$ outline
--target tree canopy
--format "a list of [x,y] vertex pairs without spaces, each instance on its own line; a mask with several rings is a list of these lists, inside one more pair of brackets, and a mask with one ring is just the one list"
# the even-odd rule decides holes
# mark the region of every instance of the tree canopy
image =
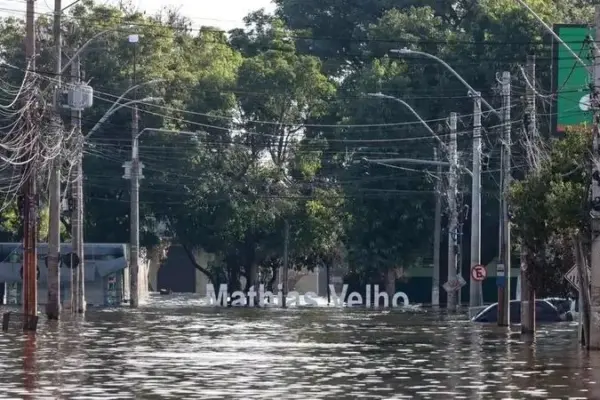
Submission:
[[[379,278],[389,269],[432,263],[435,192],[437,177],[433,168],[368,161],[398,157],[432,160],[434,148],[442,160],[448,155],[411,111],[399,103],[370,95],[377,92],[405,100],[444,142],[449,138],[445,120],[452,111],[459,114],[458,136],[461,165],[470,166],[473,106],[465,86],[439,62],[427,57],[397,55],[390,50],[404,48],[427,52],[446,61],[495,108],[501,107],[496,74],[505,70],[513,72],[513,108],[510,112],[516,139],[523,131],[523,96],[526,83],[519,71],[529,53],[536,52],[540,93],[548,93],[552,56],[551,37],[527,11],[511,0],[401,1],[277,0],[273,16],[260,9],[245,17],[245,27],[226,32],[210,27],[195,28],[184,16],[167,9],[153,16],[85,0],[70,9],[64,27],[66,57],[88,40],[97,37],[81,57],[84,78],[95,90],[95,105],[83,114],[83,134],[90,130],[132,83],[144,83],[124,100],[153,98],[140,103],[140,129],[150,128],[140,138],[140,155],[145,167],[141,188],[142,245],[151,246],[165,238],[182,245],[198,269],[202,269],[214,283],[271,280],[282,262],[285,225],[290,227],[291,268],[312,267],[345,259],[351,270],[365,279]],[[540,265],[549,265],[548,244],[583,221],[586,172],[566,173],[572,157],[581,157],[586,134],[573,134],[553,148],[552,162],[513,187],[516,229],[523,244],[540,250]],[[122,107],[89,138],[85,148],[85,240],[95,242],[127,242],[129,237],[129,191],[121,165],[131,157],[131,107]],[[491,233],[483,239],[482,261],[488,263],[497,253],[499,136],[501,125],[496,115],[485,112],[484,121],[483,231]],[[18,87],[25,69],[23,48],[24,22],[17,17],[0,21],[0,49],[3,59],[14,68],[0,69],[2,82]],[[529,3],[548,23],[587,23],[592,15],[590,2],[537,0]],[[51,20],[42,15],[37,19],[38,72],[50,86],[55,78],[52,72]],[[0,225],[7,238],[18,235],[14,204],[5,204]],[[541,135],[550,133],[549,105],[543,101],[539,105]],[[470,177],[461,176],[459,206],[469,206]],[[216,254],[218,259],[206,269],[195,261],[198,249]],[[526,158],[515,145],[514,166],[518,170]],[[138,45],[127,42],[130,32],[141,35]]]

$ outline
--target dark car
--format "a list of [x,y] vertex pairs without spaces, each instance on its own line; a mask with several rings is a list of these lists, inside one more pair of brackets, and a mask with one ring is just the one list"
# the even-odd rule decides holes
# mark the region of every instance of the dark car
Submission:
[[[565,320],[561,318],[561,314],[559,311],[553,304],[546,300],[536,300],[536,306],[535,310],[536,318],[536,322],[560,322]],[[487,307],[474,317],[472,319],[473,322],[488,323],[493,323],[497,322],[498,312],[498,305],[496,303]],[[521,301],[517,300],[512,300],[510,303],[510,322],[514,324],[520,323],[521,313]]]
[[569,299],[562,298],[556,297],[551,297],[549,298],[543,299],[548,301],[556,307],[561,315],[563,314],[571,311],[573,301]]

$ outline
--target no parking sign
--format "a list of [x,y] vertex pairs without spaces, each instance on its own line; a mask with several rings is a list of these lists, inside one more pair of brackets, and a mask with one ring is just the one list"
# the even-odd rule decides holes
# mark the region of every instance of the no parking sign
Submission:
[[471,270],[471,276],[474,280],[479,282],[484,280],[487,276],[487,271],[485,266],[483,265],[475,265]]

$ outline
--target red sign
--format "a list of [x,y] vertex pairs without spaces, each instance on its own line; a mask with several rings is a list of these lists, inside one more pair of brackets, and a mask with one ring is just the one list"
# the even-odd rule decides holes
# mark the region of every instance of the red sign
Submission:
[[475,265],[471,270],[471,277],[476,281],[483,281],[487,276],[487,271],[485,266],[483,265]]

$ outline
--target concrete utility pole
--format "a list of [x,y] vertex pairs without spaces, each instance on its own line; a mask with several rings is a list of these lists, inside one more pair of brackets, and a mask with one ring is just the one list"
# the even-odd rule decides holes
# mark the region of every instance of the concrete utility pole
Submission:
[[[593,69],[594,87],[594,91],[591,97],[593,102],[594,114],[593,131],[592,194],[592,210],[591,214],[592,236],[591,259],[591,286],[590,319],[590,339],[589,348],[595,350],[600,350],[600,183],[595,178],[600,172],[600,71],[600,51],[597,46],[594,46],[594,64]],[[596,40],[600,39],[600,6],[596,5],[595,10],[595,18]]]
[[507,200],[511,182],[511,119],[510,112],[511,104],[510,100],[511,90],[511,79],[510,72],[505,71],[502,75],[503,119],[503,128],[504,132],[503,139],[502,179],[501,196],[502,209],[501,218],[501,237],[500,260],[497,271],[497,278],[499,279],[498,294],[498,326],[508,326],[510,322],[510,282],[511,254],[510,227],[510,220]]
[[[521,284],[521,332],[524,335],[530,335],[534,333],[535,329],[535,293],[531,284],[527,271],[527,249],[521,248],[520,276]],[[536,125],[535,82],[535,55],[529,55],[527,61],[527,80],[531,83],[526,86],[526,94],[527,104],[526,113],[528,117],[527,135],[531,141],[535,140],[537,129]]]
[[[35,330],[35,324],[34,322],[37,318],[37,222],[37,200],[38,200],[36,183],[37,173],[35,161],[31,161],[25,166],[24,171],[26,177],[26,181],[23,190],[23,243],[23,313],[26,315],[24,325],[24,330]],[[30,70],[35,71],[35,28],[34,24],[35,6],[35,0],[27,0],[26,11],[26,36],[25,41],[26,53],[26,57]]]
[[[71,110],[71,119],[73,128],[75,132],[77,150],[74,171],[76,175],[72,192],[74,208],[72,215],[72,240],[73,252],[77,255],[79,262],[75,270],[75,282],[74,305],[74,310],[82,314],[86,310],[85,295],[85,271],[83,225],[83,208],[84,204],[83,193],[83,138],[81,130],[81,112],[80,108]],[[81,73],[79,55],[71,65],[71,79],[74,84],[79,84]]]
[[[131,176],[131,198],[130,233],[131,237],[130,242],[130,290],[131,294],[130,305],[133,309],[139,307],[139,289],[138,285],[139,277],[139,182],[140,178],[138,145],[139,131],[139,117],[137,103],[134,103],[132,110],[132,153]],[[136,84],[136,63],[137,43],[139,39],[139,35],[129,35],[129,42],[133,44],[133,75],[132,79],[134,88]],[[137,96],[137,92],[135,88],[133,92],[133,100],[135,101]]]
[[[481,105],[481,92],[469,92],[473,96],[474,108],[473,137],[472,144],[473,151],[472,160],[472,189],[471,212],[471,221],[470,266],[473,268],[481,263],[481,163],[482,151],[481,128],[481,118],[482,114]],[[475,280],[471,273],[470,284],[469,304],[471,308],[475,307],[479,307],[483,305],[482,282]]]
[[[442,165],[437,165],[437,173],[435,187],[435,209],[434,220],[433,261],[432,297],[432,307],[439,307],[440,281],[440,258],[441,236],[441,225],[442,217],[441,219],[442,203],[441,193],[442,185]],[[434,156],[434,160],[438,162],[438,148],[433,148]]]
[[[450,133],[450,143],[448,148],[449,152],[450,169],[448,176],[448,200],[449,216],[448,239],[448,282],[452,283],[457,281],[457,263],[456,254],[457,250],[458,222],[457,197],[458,187],[458,163],[457,140],[457,113],[451,113],[449,121]],[[452,290],[448,292],[447,310],[455,312],[457,304],[457,290]]]
[[285,308],[287,307],[288,282],[289,256],[289,222],[285,219],[284,236],[284,249],[282,273],[280,274],[282,282],[282,307]]
[[[435,191],[436,195],[436,204],[434,221],[434,241],[433,258],[434,267],[432,283],[432,306],[439,306],[440,269],[441,222],[441,202],[442,166],[446,166],[450,163],[439,161],[436,147],[434,150],[434,161],[401,158],[397,158],[389,160],[370,160],[374,162],[401,162],[409,164],[428,165],[433,165],[437,167],[437,178]],[[410,111],[430,133],[434,139],[436,139],[440,145],[445,146],[440,138],[420,115],[406,102],[398,98],[380,93],[369,93],[367,96],[385,98],[390,99],[400,103]],[[433,56],[436,60],[438,58]]]
[[[462,277],[463,253],[464,237],[463,232],[464,224],[464,220],[466,216],[459,212],[459,216],[457,230],[457,247],[456,251],[457,267],[457,278],[458,276]],[[460,287],[457,292],[457,305],[459,308],[462,307],[462,287]],[[458,209],[462,209],[461,205],[462,201],[458,200],[457,205]]]
[[[60,154],[52,161],[50,173],[49,186],[49,229],[47,263],[48,273],[48,286],[46,312],[48,319],[58,319],[60,314],[60,270],[59,266],[60,246],[60,197],[61,179],[60,168],[62,160]],[[61,86],[62,54],[61,19],[62,10],[61,7],[61,0],[55,0],[54,19],[54,32],[56,84],[54,97],[56,112],[56,118],[60,119],[61,110],[60,97]],[[61,125],[57,125],[57,129],[61,129]]]

